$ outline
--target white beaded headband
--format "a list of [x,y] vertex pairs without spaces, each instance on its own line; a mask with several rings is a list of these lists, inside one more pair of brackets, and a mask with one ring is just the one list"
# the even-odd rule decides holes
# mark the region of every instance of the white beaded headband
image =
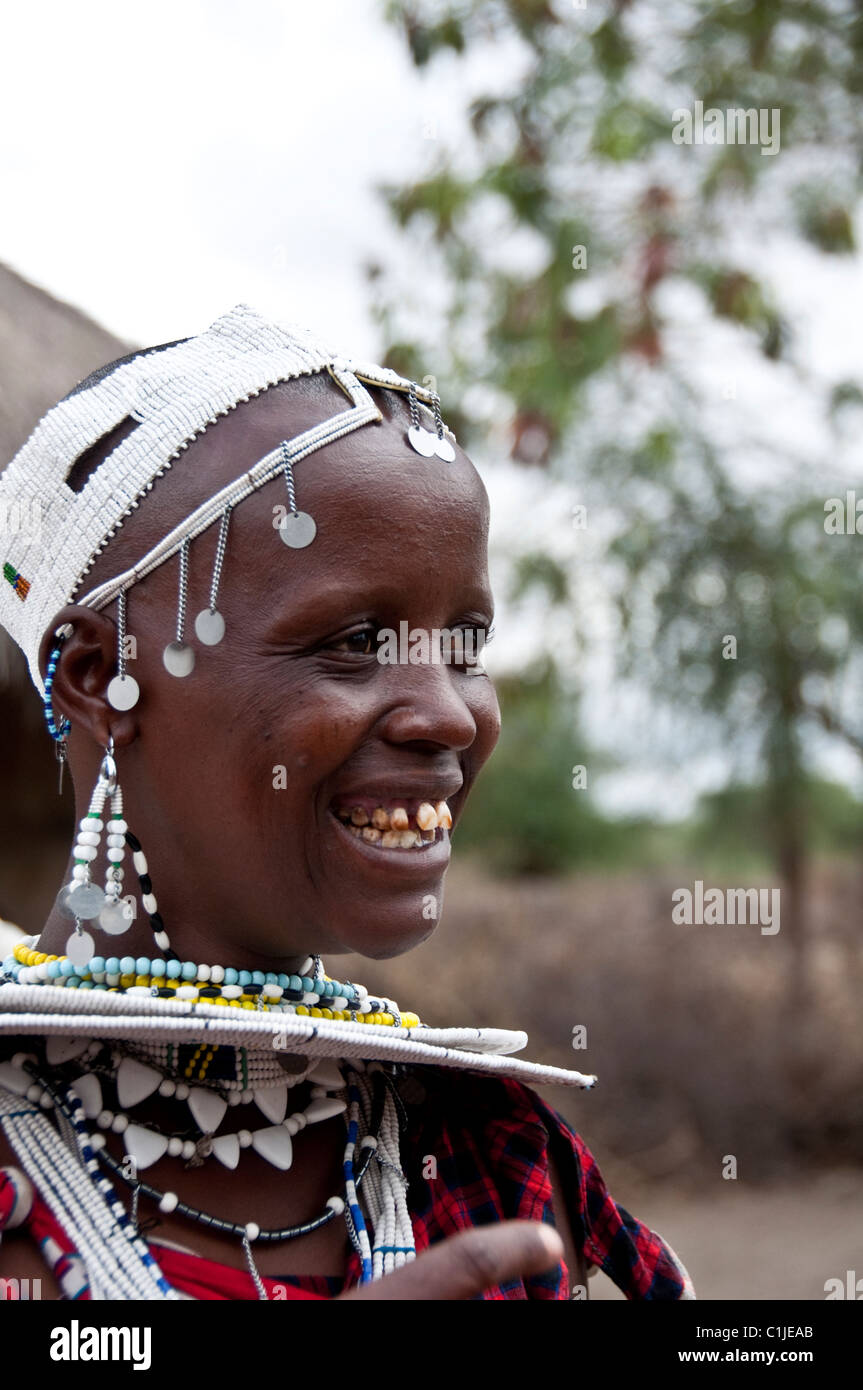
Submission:
[[[383,367],[349,360],[300,326],[272,322],[247,305],[238,305],[194,338],[134,356],[91,384],[85,384],[47,412],[0,478],[0,536],[4,580],[0,584],[0,621],[26,655],[34,685],[45,695],[37,658],[41,641],[56,612],[70,600],[100,610],[159,565],[180,552],[181,584],[178,641],[166,648],[165,665],[177,675],[187,674],[190,649],[182,640],[185,562],[188,543],[221,517],[225,528],[232,507],[283,471],[290,507],[279,529],[287,546],[304,547],[314,537],[314,521],[296,508],[292,466],[320,447],[382,416],[363,383],[408,393],[411,413],[410,441],[417,454],[451,460],[453,435],[444,427],[436,394]],[[325,371],[342,387],[350,407],[279,446],[240,477],[199,506],[131,568],[78,597],[88,572],[124,521],[197,436],[240,403],[281,382]],[[67,481],[76,461],[129,418],[137,423],[77,491]],[[417,400],[434,409],[434,431],[420,426]],[[203,642],[219,641],[212,628],[203,623],[199,633]],[[214,589],[224,547],[220,544]]]

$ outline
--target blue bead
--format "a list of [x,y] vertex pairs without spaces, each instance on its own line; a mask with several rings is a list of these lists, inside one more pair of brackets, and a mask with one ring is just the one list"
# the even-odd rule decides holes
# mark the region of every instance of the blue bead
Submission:
[[166,976],[173,979],[180,978],[183,964],[179,961],[172,960],[167,962],[166,963]]
[[264,973],[259,971],[254,971],[252,974],[251,983],[262,986],[266,981],[266,977]]
[[289,978],[289,987],[293,990],[299,990],[303,989],[303,980],[297,975],[291,975]]
[[234,985],[238,983],[238,972],[235,968],[227,967],[224,972],[224,984],[229,985]]
[[142,956],[138,958],[135,963],[135,970],[137,974],[144,975],[149,974],[150,970],[150,959]]
[[273,972],[267,972],[264,979],[265,984],[279,984],[279,977]]
[[136,971],[136,959],[130,956],[120,958],[120,971],[124,974],[134,974]]
[[277,978],[276,983],[284,989],[289,988],[290,977],[281,972]]
[[184,962],[182,965],[182,978],[189,980],[195,980],[197,977],[197,965],[192,962]]
[[115,957],[106,958],[105,965],[105,972],[111,974],[120,974],[120,959]]
[[315,992],[315,986],[314,981],[307,977],[301,977],[300,982],[300,987],[306,992]]
[[86,989],[90,989],[94,988],[93,982],[91,980],[83,979],[82,980],[78,988]]
[[78,976],[72,974],[67,979],[67,987],[77,987],[81,985],[82,981]]
[[62,972],[61,967],[62,963],[58,961],[48,962],[48,974],[49,978],[56,978],[61,975]]
[[239,970],[238,983],[242,986],[252,983],[252,973],[246,970]]
[[160,978],[165,975],[166,967],[165,959],[157,958],[151,961],[151,973],[154,978]]
[[61,975],[67,977],[71,977],[75,975],[76,967],[67,959],[59,962]]
[[102,973],[105,969],[105,963],[104,958],[98,956],[91,959],[88,966],[89,973]]

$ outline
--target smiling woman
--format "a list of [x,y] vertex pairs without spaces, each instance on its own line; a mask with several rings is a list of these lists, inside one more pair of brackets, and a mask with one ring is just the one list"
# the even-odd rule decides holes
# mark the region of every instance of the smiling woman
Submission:
[[[594,1078],[517,1059],[524,1034],[429,1025],[415,1012],[324,969],[322,957],[357,952],[374,961],[409,951],[436,928],[453,832],[500,729],[497,699],[476,655],[494,618],[487,569],[488,502],[480,478],[443,423],[437,398],[386,369],[345,359],[308,335],[239,306],[200,335],[107,364],[46,415],[0,481],[0,503],[39,510],[39,531],[10,539],[0,618],[27,655],[51,733],[74,778],[78,827],[63,884],[39,938],[27,938],[4,964],[0,994],[0,1275],[52,1274],[55,1297],[144,1299],[586,1297],[586,1272],[601,1266],[631,1299],[691,1298],[689,1278],[670,1247],[613,1202],[585,1144],[527,1083],[592,1086]],[[405,659],[383,653],[383,634],[408,630]]]

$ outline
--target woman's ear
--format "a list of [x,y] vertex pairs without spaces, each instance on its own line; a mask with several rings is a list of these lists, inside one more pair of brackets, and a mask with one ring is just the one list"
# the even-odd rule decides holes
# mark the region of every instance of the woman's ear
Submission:
[[112,735],[117,747],[130,744],[138,734],[137,722],[133,712],[115,711],[108,702],[106,693],[109,682],[116,673],[117,657],[117,631],[114,622],[104,614],[81,605],[66,604],[55,616],[42,638],[39,653],[40,672],[44,678],[51,651],[57,644],[56,629],[63,624],[71,624],[72,631],[60,645],[60,655],[53,679],[52,698],[55,719],[58,723],[65,715],[70,721],[73,729],[83,729],[104,749]]

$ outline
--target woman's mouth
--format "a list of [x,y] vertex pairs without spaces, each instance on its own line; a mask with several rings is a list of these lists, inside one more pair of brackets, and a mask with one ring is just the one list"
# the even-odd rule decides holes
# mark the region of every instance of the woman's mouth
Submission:
[[447,837],[452,825],[452,815],[445,800],[407,799],[380,804],[374,798],[362,797],[334,804],[331,811],[349,833],[371,847],[383,850],[422,851]]

